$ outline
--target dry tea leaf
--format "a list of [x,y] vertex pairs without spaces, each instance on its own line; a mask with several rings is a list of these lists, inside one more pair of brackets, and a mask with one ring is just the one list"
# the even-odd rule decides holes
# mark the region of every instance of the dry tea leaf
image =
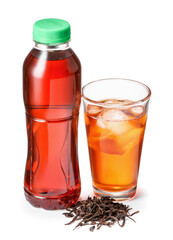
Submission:
[[135,214],[139,212],[139,211],[134,212],[130,213],[131,208],[128,206],[118,202],[113,198],[109,197],[103,197],[99,198],[95,197],[91,198],[92,197],[88,197],[86,200],[80,201],[68,208],[66,213],[62,213],[67,217],[73,217],[73,219],[68,223],[65,225],[69,225],[76,221],[79,221],[75,228],[74,229],[87,225],[93,225],[88,229],[92,232],[96,229],[100,229],[103,225],[106,226],[110,227],[116,223],[117,222],[120,227],[124,227],[127,217],[135,222],[131,217]]

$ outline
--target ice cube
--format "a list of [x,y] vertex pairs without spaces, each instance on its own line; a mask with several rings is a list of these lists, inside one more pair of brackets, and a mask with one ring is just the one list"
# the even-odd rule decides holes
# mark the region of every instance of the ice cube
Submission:
[[133,103],[133,101],[131,100],[125,99],[123,100],[118,100],[118,104],[119,106],[123,106],[128,105]]
[[142,106],[135,106],[131,108],[130,107],[129,112],[135,116],[142,116],[144,113],[144,107]]
[[100,115],[101,120],[102,118],[103,123],[108,130],[117,135],[123,134],[124,133],[132,128],[132,125],[127,121],[131,119],[128,115],[121,111],[116,109],[110,109],[108,110],[104,110]]
[[103,103],[110,104],[118,104],[120,102],[116,99],[109,99],[111,100],[107,100]]
[[87,108],[87,113],[90,115],[96,115],[102,111],[102,108],[98,106],[92,105],[88,105]]
[[99,118],[97,120],[97,125],[101,128],[105,128],[106,127],[103,121]]
[[131,124],[127,121],[122,121],[120,122],[108,122],[106,123],[106,127],[111,131],[117,135],[120,135],[125,133],[131,129]]
[[102,115],[100,115],[103,120],[108,121],[122,121],[129,120],[129,116],[122,111],[117,109],[106,109],[108,110],[104,110],[101,114]]
[[103,102],[106,104],[108,104],[112,106],[116,105],[117,106],[125,106],[133,103],[133,101],[131,100],[126,99],[124,100],[110,99],[107,100]]

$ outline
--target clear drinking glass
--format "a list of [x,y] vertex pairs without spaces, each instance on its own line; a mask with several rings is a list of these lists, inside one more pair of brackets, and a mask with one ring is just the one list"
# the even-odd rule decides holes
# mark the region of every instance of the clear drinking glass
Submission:
[[145,85],[137,81],[125,79],[104,79],[91,82],[84,86],[82,90],[85,115],[85,120],[87,136],[89,151],[91,171],[92,176],[94,193],[98,196],[111,196],[118,200],[127,200],[133,198],[136,192],[141,153],[147,117],[148,106],[151,94],[150,89]]

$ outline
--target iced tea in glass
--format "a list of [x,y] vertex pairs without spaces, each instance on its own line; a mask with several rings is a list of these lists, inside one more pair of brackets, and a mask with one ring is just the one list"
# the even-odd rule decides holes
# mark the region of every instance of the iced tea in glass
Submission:
[[106,80],[100,80],[87,84],[83,89],[83,95],[85,114],[85,119],[90,160],[91,171],[92,175],[94,191],[97,196],[112,196],[119,200],[126,200],[131,198],[135,195],[136,191],[140,160],[145,129],[147,117],[148,104],[151,93],[150,89],[145,85],[135,81],[122,79],[108,79]]

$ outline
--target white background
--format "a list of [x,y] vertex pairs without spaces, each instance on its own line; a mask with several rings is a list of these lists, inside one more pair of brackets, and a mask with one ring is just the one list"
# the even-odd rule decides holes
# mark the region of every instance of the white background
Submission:
[[[0,220],[1,218],[0,235],[1,239],[78,239],[86,237],[93,239],[103,238],[124,239],[156,239],[160,237],[172,239],[172,203],[173,193],[172,189],[173,149],[172,99],[173,65],[173,8],[171,0],[147,0],[143,1],[137,0],[107,0],[103,1],[99,0],[86,1],[78,0],[53,0],[45,1],[41,0],[29,1],[16,0],[14,1],[1,1],[0,12],[0,30],[1,34],[0,41],[1,46],[0,53],[0,137],[1,141],[0,156]],[[96,79],[112,77],[120,77],[138,80],[148,85],[152,89],[152,94],[140,168],[138,187],[136,198],[128,203],[135,210],[140,210],[139,214],[134,216],[136,223],[129,220],[123,229],[117,225],[111,228],[103,228],[99,231],[89,232],[88,227],[73,231],[73,226],[63,225],[69,220],[62,216],[62,211],[47,211],[33,207],[24,199],[23,188],[23,178],[25,166],[27,149],[27,142],[24,107],[22,96],[22,64],[25,57],[33,46],[32,37],[32,26],[35,21],[49,17],[61,18],[70,22],[72,33],[71,46],[81,60],[82,66],[82,85]],[[92,188],[82,105],[80,112],[79,135],[79,159],[82,184],[82,190],[81,199],[92,194]]]

